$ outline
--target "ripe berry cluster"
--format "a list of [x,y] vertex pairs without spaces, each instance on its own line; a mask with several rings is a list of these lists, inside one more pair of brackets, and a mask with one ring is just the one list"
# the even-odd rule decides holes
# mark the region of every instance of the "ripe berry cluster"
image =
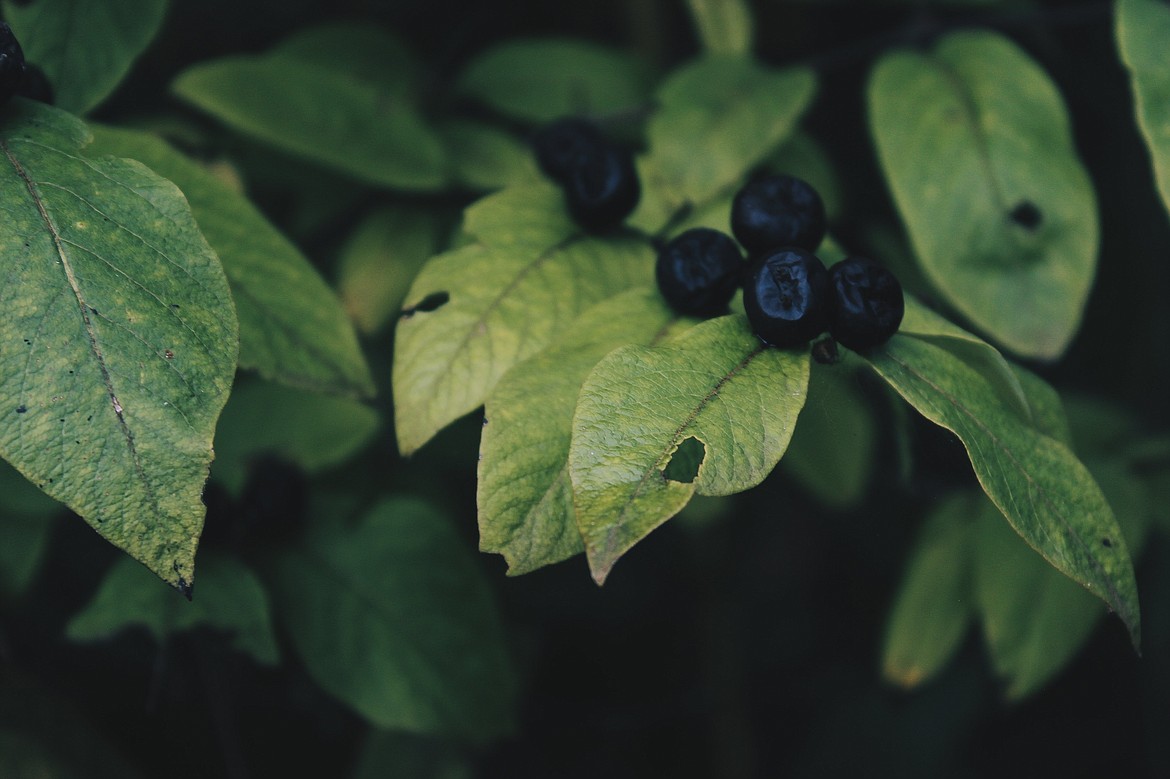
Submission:
[[769,175],[752,180],[737,193],[731,209],[731,232],[748,253],[746,267],[738,245],[726,234],[705,227],[685,231],[663,246],[658,255],[656,273],[660,292],[673,309],[685,315],[708,317],[725,312],[736,288],[742,284],[744,308],[754,332],[766,343],[779,347],[801,346],[827,330],[836,341],[855,351],[864,351],[886,342],[898,329],[905,309],[902,288],[892,273],[872,260],[857,256],[848,257],[827,270],[815,253],[827,230],[824,208],[818,193],[807,182],[789,175]]
[[19,42],[7,22],[0,22],[0,106],[6,104],[14,95],[18,95],[50,104],[54,101],[52,89],[44,73],[35,65],[26,62],[24,54]]
[[641,190],[631,151],[608,140],[594,123],[580,118],[562,118],[540,129],[532,139],[537,162],[543,173],[562,186],[568,211],[576,223],[589,232],[603,232],[621,224],[637,205]]

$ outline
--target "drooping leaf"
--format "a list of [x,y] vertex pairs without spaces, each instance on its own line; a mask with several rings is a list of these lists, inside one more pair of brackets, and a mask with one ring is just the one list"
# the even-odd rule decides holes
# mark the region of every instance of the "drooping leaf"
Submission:
[[89,156],[112,155],[134,158],[175,183],[182,190],[205,237],[221,259],[235,301],[240,330],[239,367],[256,370],[263,377],[295,387],[353,395],[372,395],[374,384],[353,329],[336,296],[306,257],[261,214],[244,195],[230,187],[211,171],[184,156],[161,139],[146,133],[100,126],[94,128],[95,141],[86,151]]
[[107,539],[183,590],[192,585],[195,548],[205,514],[201,496],[210,461],[212,434],[235,373],[238,344],[236,317],[222,266],[200,233],[179,189],[136,162],[111,158],[91,160],[80,155],[90,136],[82,123],[60,110],[22,100],[10,105],[0,131],[0,197],[7,207],[0,229],[4,284],[0,296],[0,409],[0,454],[41,489],[79,514]]
[[439,126],[439,132],[444,141],[455,182],[474,190],[493,190],[535,179],[540,176],[531,147],[513,134],[486,123],[467,120],[451,120]]
[[[1031,553],[1005,525],[995,508],[985,501],[979,514],[976,548],[975,593],[992,662],[997,672],[1007,683],[1006,696],[1019,700],[1040,689],[1075,656],[1105,612],[1100,601]],[[1143,486],[1122,462],[1114,461],[1093,461],[1092,470],[1115,511],[1130,549],[1137,553],[1144,543],[1148,512]]]
[[160,644],[173,634],[201,628],[231,634],[233,647],[263,664],[275,665],[279,658],[267,597],[259,580],[250,569],[232,558],[201,552],[199,559],[200,579],[196,595],[190,603],[154,581],[144,569],[129,559],[122,559],[111,569],[88,605],[71,620],[66,629],[67,636],[74,641],[87,642],[105,639],[132,626],[144,626]]
[[97,105],[113,91],[160,29],[168,7],[168,0],[111,0],[96,3],[79,0],[39,0],[33,3],[4,2],[3,13],[21,43],[26,59],[40,67],[52,85],[55,105],[74,114],[84,114]]
[[1095,271],[1098,240],[1096,204],[1090,180],[1076,155],[1065,108],[1056,87],[1038,65],[1006,38],[987,32],[960,32],[944,38],[929,54],[899,50],[881,59],[869,83],[870,121],[881,165],[923,271],[950,305],[1009,349],[1028,358],[1053,359],[1061,355],[1077,331]]
[[505,41],[478,55],[461,74],[456,87],[459,92],[481,102],[504,115],[534,123],[546,123],[563,116],[583,114],[604,115],[637,109],[645,103],[650,90],[650,70],[643,61],[624,52],[582,40],[543,38]]
[[650,233],[657,232],[682,206],[701,207],[743,178],[747,171],[767,157],[791,132],[813,96],[816,81],[811,71],[800,69],[772,70],[745,57],[707,56],[676,70],[656,93],[658,109],[647,125],[649,153],[638,162],[643,188],[642,199],[630,222]]
[[[445,156],[441,140],[421,115],[414,95],[404,84],[400,44],[393,38],[369,27],[351,44],[345,33],[330,25],[317,34],[306,33],[262,55],[235,55],[191,66],[177,77],[171,88],[177,96],[239,132],[374,185],[414,190],[434,190],[446,184]],[[380,68],[379,39],[389,60]]]
[[706,51],[711,54],[745,55],[750,53],[753,34],[753,22],[750,10],[744,0],[688,0],[687,6],[700,38]]
[[1170,37],[1170,7],[1155,0],[1120,0],[1116,5],[1116,36],[1121,56],[1130,74],[1138,125],[1149,149],[1159,192],[1166,208],[1170,210],[1170,101],[1166,100],[1170,92],[1170,70],[1165,65],[1165,43]]
[[[740,315],[729,315],[698,324],[682,335],[656,347],[626,346],[609,354],[597,364],[582,386],[574,418],[569,463],[577,520],[595,581],[603,582],[616,560],[645,536],[683,508],[693,494],[728,495],[754,487],[770,473],[786,449],[806,395],[809,372],[808,351],[765,348]],[[691,461],[690,481],[673,480],[666,473],[680,448]]]
[[399,448],[406,455],[416,450],[447,424],[481,405],[499,378],[513,365],[542,350],[586,308],[626,288],[653,282],[653,252],[645,241],[625,236],[602,238],[583,236],[569,221],[557,190],[550,184],[539,182],[513,187],[482,200],[467,210],[463,227],[476,242],[431,259],[417,277],[406,300],[406,314],[397,325],[393,375],[394,400]]
[[886,679],[905,688],[913,688],[933,678],[945,665],[959,647],[972,622],[973,609],[971,563],[974,553],[975,510],[989,504],[981,493],[955,495],[935,507],[924,522],[910,556],[887,623],[882,662],[883,674]]
[[474,560],[446,518],[430,506],[417,500],[400,499],[383,502],[352,526],[333,516],[314,523],[303,547],[278,560],[275,601],[295,647],[315,681],[380,727],[456,736],[482,742],[509,732],[513,723],[514,675],[491,594]]
[[1140,622],[1136,585],[1130,556],[1116,519],[1091,474],[1064,444],[1038,431],[1002,400],[1002,396],[981,373],[930,340],[899,334],[867,356],[875,371],[925,417],[955,433],[965,446],[982,487],[1021,537],[1052,565],[1105,601],[1125,623],[1136,648],[1140,642]]
[[618,294],[583,313],[564,337],[544,351],[512,368],[487,397],[478,471],[478,507],[481,551],[502,553],[509,564],[509,574],[518,575],[578,554],[584,549],[574,514],[568,462],[574,410],[582,383],[595,364],[613,349],[630,344],[647,344],[663,336],[676,319],[655,289],[641,288]]
[[864,497],[872,470],[877,434],[875,420],[869,403],[857,383],[857,372],[843,365],[823,366],[814,363],[811,370],[807,401],[801,412],[790,444],[781,463],[783,469],[816,495],[823,504],[836,508],[846,508],[855,505]]
[[372,439],[380,426],[377,411],[362,403],[348,398],[306,392],[271,383],[255,381],[237,385],[223,412],[216,445],[217,458],[212,470],[213,477],[236,495],[243,488],[249,460],[266,453],[274,453],[313,474],[344,461]]
[[342,249],[337,264],[337,287],[346,311],[363,332],[372,333],[383,327],[393,314],[399,310],[410,286],[422,265],[437,250],[440,226],[440,218],[432,210],[402,205],[395,205],[382,208],[370,214],[355,227]]

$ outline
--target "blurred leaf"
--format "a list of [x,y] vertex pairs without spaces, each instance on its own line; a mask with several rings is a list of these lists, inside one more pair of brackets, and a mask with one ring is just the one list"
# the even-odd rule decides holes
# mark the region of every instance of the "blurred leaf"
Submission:
[[9,1],[3,2],[3,18],[8,21],[20,42],[27,61],[34,63],[44,71],[53,88],[55,105],[74,114],[84,114],[97,105],[113,91],[129,71],[133,63],[158,33],[168,8],[168,0],[105,0],[101,2],[83,2],[79,0],[38,0],[34,3],[17,3]]
[[816,90],[813,72],[802,69],[773,70],[744,57],[709,56],[694,61],[675,71],[657,91],[658,109],[647,124],[649,154],[638,161],[644,197],[629,222],[650,233],[658,232],[682,206],[701,207],[740,181],[751,168],[766,158],[792,131]]
[[314,525],[302,549],[279,558],[274,596],[293,643],[311,675],[327,691],[349,704],[378,727],[455,736],[482,743],[512,731],[515,684],[502,630],[490,593],[474,560],[446,518],[422,501],[400,499],[383,502],[352,527],[332,516]]
[[366,737],[357,760],[357,765],[349,779],[385,779],[389,777],[402,777],[412,779],[472,779],[474,774],[468,760],[447,742],[406,733],[371,730]]
[[574,410],[582,383],[597,362],[614,349],[629,344],[647,344],[663,336],[677,317],[666,307],[656,289],[638,288],[613,296],[583,313],[564,337],[539,354],[515,366],[501,379],[486,401],[478,471],[480,551],[501,553],[509,563],[509,574],[518,575],[567,558],[584,550],[574,515],[568,462]]
[[566,216],[558,191],[550,184],[541,182],[513,187],[479,201],[466,211],[464,229],[477,241],[431,259],[421,271],[407,296],[405,314],[397,326],[392,385],[399,447],[403,454],[413,453],[443,427],[481,405],[500,377],[513,365],[541,351],[591,305],[629,287],[653,282],[653,252],[645,241],[626,236],[599,238],[580,235]]
[[237,385],[224,410],[215,443],[217,456],[212,471],[214,478],[235,495],[243,488],[249,460],[265,453],[275,453],[312,474],[345,461],[370,441],[380,426],[377,411],[362,403],[346,398],[305,392],[265,382],[254,381]]
[[[590,373],[581,390],[574,419],[569,464],[578,524],[595,581],[603,582],[616,560],[646,535],[682,509],[693,494],[728,495],[754,487],[770,473],[786,449],[805,398],[810,362],[807,350],[781,350],[763,346],[740,315],[730,315],[700,323],[677,338],[654,347],[627,346],[608,354]],[[669,480],[665,473],[677,451],[691,438],[705,449],[705,455],[690,481]]]
[[976,515],[980,507],[990,505],[981,493],[965,493],[952,496],[934,508],[923,524],[909,559],[887,623],[883,654],[883,674],[887,680],[906,688],[916,687],[939,673],[958,649],[972,622],[973,610],[971,566]]
[[1131,559],[1117,522],[1091,474],[1064,444],[1035,430],[1003,401],[986,377],[936,343],[906,335],[897,335],[885,345],[872,351],[867,357],[877,373],[925,417],[956,434],[966,447],[976,474],[985,491],[1024,540],[1060,571],[1082,584],[1108,604],[1126,624],[1135,648],[1140,646],[1140,620],[1136,586]]
[[1170,8],[1165,3],[1154,0],[1120,0],[1116,5],[1116,36],[1122,59],[1130,73],[1138,124],[1150,152],[1158,188],[1165,207],[1170,210],[1170,99],[1170,70],[1166,64],[1166,43],[1170,38]]
[[262,664],[275,665],[279,660],[266,594],[255,574],[243,564],[228,557],[201,552],[199,559],[200,580],[195,597],[189,602],[159,584],[144,568],[128,558],[121,558],[109,572],[89,604],[71,620],[66,629],[67,636],[74,641],[85,642],[105,639],[132,626],[144,626],[160,644],[172,634],[202,628],[225,632],[232,636],[232,646]]
[[35,573],[47,547],[54,515],[62,512],[64,507],[44,494],[6,463],[0,460],[0,600],[5,596],[15,596],[21,594]]
[[495,45],[472,60],[460,76],[456,88],[460,93],[476,99],[504,115],[533,123],[543,124],[563,116],[584,114],[597,115],[612,114],[638,109],[645,103],[649,95],[650,73],[645,63],[630,54],[586,41],[567,39],[542,38],[511,40]]
[[790,444],[780,466],[815,495],[820,502],[831,508],[842,509],[854,506],[865,496],[872,470],[877,432],[869,402],[857,383],[857,373],[844,365],[828,366],[812,363],[807,401],[802,409]]
[[512,134],[485,123],[465,120],[451,120],[440,125],[438,129],[445,144],[455,181],[473,190],[493,190],[535,179],[540,176],[531,147]]
[[24,100],[8,105],[0,134],[6,174],[0,177],[5,216],[0,225],[5,284],[0,295],[0,332],[7,347],[0,352],[0,407],[6,410],[0,430],[0,454],[39,488],[77,512],[105,538],[137,559],[171,584],[185,590],[193,580],[194,553],[205,511],[200,498],[211,458],[211,437],[234,375],[238,345],[237,326],[229,289],[219,261],[200,233],[179,189],[136,162],[111,158],[90,161],[80,155],[90,136],[81,122],[59,110]]
[[[434,190],[446,184],[444,147],[422,116],[412,95],[404,88],[399,44],[395,39],[369,27],[351,43],[345,31],[329,25],[316,39],[306,33],[263,55],[235,55],[191,66],[177,77],[171,87],[176,95],[237,131],[374,185],[414,190]],[[386,52],[387,67],[378,67],[382,51]]]
[[887,55],[876,67],[869,84],[870,122],[882,167],[923,270],[950,305],[1011,350],[1029,358],[1054,359],[1060,356],[1076,333],[1095,272],[1098,241],[1096,203],[1091,183],[1076,154],[1064,105],[1052,81],[1026,54],[1005,38],[985,31],[948,35],[929,55],[905,50]]
[[767,167],[779,173],[794,175],[810,183],[822,198],[827,218],[831,222],[840,214],[842,207],[841,186],[831,161],[822,147],[813,137],[806,133],[798,130],[790,135],[786,141],[766,160]]
[[753,32],[752,16],[745,0],[687,0],[687,6],[696,30],[706,52],[711,54],[744,55],[751,52]]
[[298,249],[275,228],[243,194],[232,189],[208,169],[192,161],[160,139],[147,133],[95,126],[95,141],[86,151],[92,157],[109,154],[134,158],[180,186],[205,237],[220,257],[233,294],[240,326],[240,368],[256,370],[261,376],[295,387],[354,395],[373,395],[374,384],[352,327],[333,291]]
[[342,248],[337,264],[337,287],[346,311],[363,332],[372,333],[381,329],[400,308],[410,286],[423,264],[437,250],[441,220],[432,210],[404,205],[389,205],[371,213],[355,227]]
[[415,91],[420,68],[413,54],[401,39],[374,24],[352,21],[334,21],[296,31],[272,50],[273,54],[313,64],[322,68],[343,71],[359,79],[377,84],[384,89],[397,95],[408,95]]

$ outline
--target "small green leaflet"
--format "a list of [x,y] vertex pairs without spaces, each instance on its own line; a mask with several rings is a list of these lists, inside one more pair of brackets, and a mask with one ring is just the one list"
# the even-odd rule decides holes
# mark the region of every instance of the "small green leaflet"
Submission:
[[448,181],[443,143],[421,114],[408,79],[411,66],[403,61],[402,47],[394,38],[371,27],[354,36],[328,26],[302,33],[263,55],[236,55],[191,66],[177,77],[171,88],[177,96],[238,131],[283,150],[373,185],[413,190],[439,189]]
[[627,288],[652,283],[654,259],[647,241],[626,235],[604,238],[582,235],[568,219],[558,190],[548,183],[540,182],[508,188],[471,206],[465,214],[464,229],[477,241],[431,259],[422,269],[406,299],[405,312],[397,327],[392,383],[399,449],[406,455],[415,451],[447,424],[480,406],[502,375],[515,364],[543,350],[589,306]]
[[448,519],[431,506],[415,499],[385,500],[352,523],[334,513],[310,526],[304,545],[277,558],[272,597],[295,648],[315,681],[379,727],[439,734],[483,743],[514,728],[515,675],[491,592],[472,555]]
[[[616,560],[646,535],[682,509],[694,494],[729,495],[755,486],[770,473],[786,449],[806,396],[810,358],[807,350],[781,350],[763,346],[741,315],[730,315],[700,323],[678,337],[655,347],[627,346],[610,353],[595,366],[582,387],[575,414],[569,462],[577,520],[595,581],[603,582]],[[691,481],[669,479],[666,473],[680,450],[690,461]]]
[[162,26],[168,7],[168,0],[104,0],[100,3],[81,0],[38,0],[34,3],[3,2],[3,15],[20,41],[27,61],[34,63],[43,69],[53,88],[55,106],[76,114],[84,114],[96,106],[112,92],[129,71],[134,61],[148,46]]
[[1033,358],[1054,360],[1063,353],[1077,331],[1095,272],[1098,242],[1096,203],[1091,183],[1075,152],[1066,111],[1056,87],[1038,66],[1006,38],[987,32],[962,32],[944,38],[929,54],[900,50],[883,57],[871,76],[868,93],[871,129],[884,172],[918,258],[929,280],[955,309],[1014,353]]
[[806,69],[772,70],[744,56],[706,56],[678,69],[663,83],[656,95],[659,107],[647,125],[649,153],[638,161],[644,196],[630,223],[649,233],[658,232],[683,206],[700,208],[738,183],[753,166],[769,156],[792,131],[815,92],[815,76]]
[[942,346],[927,339],[900,334],[866,356],[876,372],[925,417],[955,433],[966,447],[976,474],[985,491],[1024,540],[1060,571],[1083,585],[1113,608],[1128,629],[1135,648],[1140,646],[1140,619],[1136,584],[1129,552],[1111,509],[1091,475],[1066,445],[1035,430],[1019,412],[1003,403],[1001,394],[981,372]]
[[1156,0],[1120,0],[1116,5],[1116,36],[1122,58],[1130,73],[1138,124],[1151,154],[1158,188],[1164,205],[1170,210],[1170,98],[1170,70],[1167,66],[1166,53],[1167,43],[1170,39],[1170,6]]
[[692,21],[707,52],[713,54],[744,55],[750,53],[753,35],[753,22],[751,13],[745,0],[687,0],[687,5]]
[[89,156],[112,155],[136,159],[180,186],[204,235],[221,260],[236,303],[240,332],[239,367],[256,371],[262,376],[294,387],[354,396],[373,395],[374,382],[360,349],[354,329],[335,294],[304,255],[268,221],[244,195],[228,186],[212,173],[149,133],[98,126],[94,128],[95,142],[85,151]]
[[85,125],[63,111],[17,99],[7,107],[0,129],[0,196],[6,215],[0,226],[3,283],[0,305],[0,454],[40,488],[78,513],[102,535],[173,585],[188,592],[193,580],[194,555],[205,511],[201,496],[212,455],[212,435],[235,374],[238,344],[236,315],[222,266],[198,229],[185,199],[176,187],[135,161],[80,156],[90,137]]
[[564,337],[546,350],[512,368],[497,385],[486,401],[478,471],[478,504],[481,551],[502,553],[509,563],[509,575],[519,575],[580,553],[584,548],[574,515],[568,462],[574,410],[583,381],[597,362],[616,348],[635,343],[648,344],[665,336],[677,319],[654,288],[638,288],[614,296],[583,313]]

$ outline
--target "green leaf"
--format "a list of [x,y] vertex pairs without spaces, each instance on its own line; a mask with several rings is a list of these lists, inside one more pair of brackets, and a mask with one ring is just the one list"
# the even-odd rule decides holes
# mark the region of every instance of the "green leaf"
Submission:
[[240,330],[239,367],[256,370],[263,377],[300,388],[366,396],[374,393],[374,384],[352,326],[335,294],[306,257],[261,214],[244,195],[230,187],[210,170],[190,160],[162,140],[147,133],[104,127],[94,127],[95,141],[86,151],[90,157],[108,154],[137,159],[181,188],[207,241],[220,257],[235,301]]
[[1165,44],[1170,38],[1170,9],[1165,3],[1154,0],[1119,0],[1116,6],[1116,36],[1122,59],[1130,73],[1138,125],[1150,151],[1159,192],[1166,208],[1170,210],[1170,98],[1170,69],[1166,67]]
[[53,87],[55,105],[76,114],[86,113],[109,95],[129,71],[133,63],[159,31],[168,7],[168,0],[108,0],[96,3],[82,0],[39,0],[34,3],[3,2],[3,18],[8,21],[19,40],[27,60],[41,67]]
[[481,405],[498,380],[511,366],[541,351],[572,323],[578,314],[593,304],[631,286],[653,283],[653,252],[645,241],[626,236],[599,238],[580,235],[566,216],[558,191],[550,184],[542,182],[510,188],[480,201],[466,211],[464,229],[477,241],[431,259],[420,273],[406,299],[406,313],[397,325],[393,382],[398,446],[405,455],[414,452],[443,427]]
[[[763,346],[740,315],[728,315],[699,324],[677,338],[655,347],[629,346],[614,351],[599,362],[582,386],[574,419],[569,461],[577,519],[595,581],[603,582],[616,560],[646,535],[682,509],[693,494],[728,495],[754,487],[770,473],[786,449],[806,395],[810,362],[807,350],[781,350]],[[693,458],[700,444],[705,454],[689,481],[675,481],[664,474],[680,447]]]
[[682,206],[700,207],[740,181],[747,171],[767,157],[792,131],[816,90],[813,72],[803,69],[773,70],[744,57],[710,56],[696,60],[674,72],[657,92],[658,109],[648,123],[649,154],[638,162],[644,191],[642,200],[630,222],[649,233],[657,232]]
[[877,66],[869,82],[870,121],[881,164],[923,271],[950,305],[1013,352],[1032,358],[1053,359],[1062,354],[1076,333],[1095,272],[1098,241],[1098,222],[1092,185],[1075,152],[1066,111],[1057,89],[1039,66],[1007,39],[988,32],[964,32],[945,37],[930,54],[902,50],[885,56]]
[[1031,423],[1036,430],[1059,441],[1075,451],[1079,451],[1073,445],[1073,437],[1061,398],[1054,388],[1035,374],[1017,365],[1012,365],[1011,369],[1019,381],[1020,387],[1027,399],[1030,412]]
[[978,370],[928,340],[900,334],[867,356],[875,371],[926,418],[954,432],[966,448],[983,489],[1023,539],[1061,572],[1082,584],[1114,609],[1127,627],[1135,647],[1140,645],[1140,622],[1136,584],[1129,553],[1113,513],[1090,473],[1064,444],[1037,431],[1003,402],[995,387]]
[[519,575],[578,554],[584,549],[574,515],[568,462],[574,410],[582,382],[600,359],[622,345],[651,342],[663,336],[677,318],[666,306],[655,289],[643,288],[626,291],[594,306],[579,317],[565,336],[546,350],[510,369],[486,400],[478,470],[478,507],[481,551],[501,553],[509,563],[509,575]]
[[210,464],[212,434],[235,373],[238,339],[235,313],[221,264],[200,233],[179,189],[136,162],[111,158],[89,160],[80,155],[90,136],[82,123],[62,111],[19,99],[8,107],[0,133],[4,162],[0,180],[0,202],[5,203],[5,218],[0,225],[0,254],[5,282],[0,297],[0,335],[7,346],[0,352],[0,454],[43,491],[72,508],[105,538],[184,591],[193,583],[194,554],[205,511],[200,497]]
[[542,38],[505,41],[478,55],[460,75],[456,88],[459,93],[474,98],[502,114],[533,123],[546,123],[562,116],[584,114],[612,114],[638,109],[647,101],[650,85],[649,68],[638,58],[621,51],[585,41],[569,39]]
[[973,532],[972,511],[982,505],[990,505],[981,493],[956,494],[934,507],[922,526],[906,566],[903,580],[895,597],[884,640],[882,667],[885,679],[906,688],[913,688],[931,679],[942,669],[959,647],[971,624],[973,615],[971,562],[973,554]]
[[513,728],[514,673],[506,652],[504,636],[490,592],[474,559],[446,518],[421,501],[399,499],[381,503],[352,527],[334,517],[313,524],[303,548],[280,558],[274,597],[294,645],[312,676],[324,689],[349,704],[378,727],[453,735],[481,742],[507,733]]
[[465,120],[452,120],[439,125],[439,132],[445,144],[454,179],[460,184],[473,190],[493,190],[535,179],[540,176],[531,147],[512,134],[485,123]]
[[[397,41],[370,28],[357,39],[351,53],[344,34],[329,26],[316,38],[302,36],[263,55],[237,55],[194,65],[179,75],[171,86],[177,96],[241,133],[374,185],[415,190],[434,190],[446,184],[445,154],[440,139],[423,118],[412,94],[404,87]],[[389,60],[385,68],[378,68],[377,41],[382,40]]]
[[425,261],[434,254],[438,247],[441,219],[433,210],[403,205],[394,205],[381,208],[371,213],[356,226],[343,247],[337,262],[337,288],[345,309],[351,318],[363,332],[373,333],[381,329],[395,312],[399,310],[410,286]]
[[753,34],[752,16],[748,7],[744,0],[688,0],[687,6],[705,50],[711,54],[744,55],[750,53]]
[[815,495],[826,506],[842,509],[857,505],[865,495],[873,464],[877,434],[875,420],[868,399],[857,383],[858,373],[845,365],[827,366],[813,363],[811,370],[807,402],[802,410],[790,444],[780,466]]
[[312,474],[343,462],[368,443],[379,429],[379,417],[374,409],[352,399],[306,392],[269,383],[255,381],[237,385],[224,410],[215,442],[217,457],[211,473],[235,495],[243,488],[249,460],[261,454],[273,452]]
[[263,664],[275,665],[279,660],[266,594],[255,574],[241,563],[230,558],[202,552],[200,556],[200,578],[197,596],[188,602],[176,596],[174,592],[158,585],[141,566],[126,558],[120,559],[108,573],[90,603],[70,621],[65,632],[71,640],[83,642],[102,640],[132,626],[144,626],[158,642],[163,643],[171,634],[203,628],[226,632],[232,636],[232,646]]

